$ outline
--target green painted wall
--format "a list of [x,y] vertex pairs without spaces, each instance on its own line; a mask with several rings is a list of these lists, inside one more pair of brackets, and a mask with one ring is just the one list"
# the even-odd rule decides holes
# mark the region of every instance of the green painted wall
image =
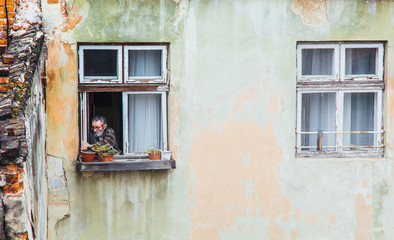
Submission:
[[[74,0],[63,11],[59,3],[43,2],[44,26],[48,34],[47,89],[48,154],[62,158],[69,196],[49,202],[49,239],[306,239],[389,239],[394,234],[392,217],[394,212],[392,157],[394,107],[391,71],[394,67],[391,46],[394,39],[394,5],[388,1],[316,1],[286,0],[274,1],[186,0],[134,1]],[[133,172],[81,173],[74,171],[78,149],[77,42],[170,42],[169,67],[170,72],[169,117],[169,137],[170,147],[177,162],[177,169],[169,172]],[[384,93],[385,157],[376,159],[295,159],[296,83],[296,41],[321,41],[370,40],[387,41],[385,52],[386,88]]]

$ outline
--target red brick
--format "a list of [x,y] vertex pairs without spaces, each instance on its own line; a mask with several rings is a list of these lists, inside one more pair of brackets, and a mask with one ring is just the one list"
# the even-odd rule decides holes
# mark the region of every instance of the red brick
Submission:
[[2,168],[1,172],[6,173],[15,173],[17,172],[22,173],[24,172],[23,169],[22,165],[14,163],[13,164],[9,164],[5,166],[3,167],[5,168]]
[[12,184],[22,182],[23,178],[23,175],[19,173],[15,173],[17,174],[10,175],[6,175],[6,183],[8,184]]
[[9,23],[8,21],[9,25],[13,25],[14,23],[14,18],[10,18],[8,19]]
[[1,10],[0,14],[0,18],[6,18],[6,14],[7,13],[3,12],[4,10],[4,8],[2,12]]
[[10,185],[4,185],[3,188],[3,192],[6,194],[14,194],[19,192],[23,190],[23,182],[17,182],[19,183],[15,183]]
[[15,12],[15,7],[13,6],[7,6],[7,11],[10,12]]
[[8,12],[8,17],[10,18],[14,18],[15,16],[15,12]]
[[11,86],[7,85],[1,85],[0,88],[0,93],[7,93],[11,88]]
[[[5,5],[5,0],[0,0],[0,5]],[[7,4],[8,4],[8,0],[7,0]]]
[[[7,6],[13,5],[14,6],[15,5],[15,1],[13,0],[7,0]],[[4,6],[5,2],[4,0],[0,0],[0,4],[2,1]]]
[[26,240],[28,236],[28,233],[26,232],[24,233],[15,233],[14,235],[15,239],[20,240]]
[[5,64],[9,64],[14,62],[14,55],[10,54],[3,54],[2,57],[2,62]]
[[0,77],[0,84],[10,83],[9,82],[9,77]]
[[0,25],[6,25],[6,19],[0,19]]

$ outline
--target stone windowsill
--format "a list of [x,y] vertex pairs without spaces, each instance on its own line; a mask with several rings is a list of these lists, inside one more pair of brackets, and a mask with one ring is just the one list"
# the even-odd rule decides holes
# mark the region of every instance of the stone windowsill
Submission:
[[173,160],[156,160],[152,161],[145,157],[133,158],[136,156],[128,156],[121,155],[117,156],[114,156],[114,160],[111,162],[82,162],[79,157],[76,163],[76,167],[77,171],[129,171],[150,170],[170,170],[176,168],[176,161],[172,159]]

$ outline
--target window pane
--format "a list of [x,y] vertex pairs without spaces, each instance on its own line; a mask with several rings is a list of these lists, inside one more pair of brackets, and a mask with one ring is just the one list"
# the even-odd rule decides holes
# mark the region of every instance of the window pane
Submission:
[[302,49],[302,75],[328,75],[332,76],[333,74],[333,63],[334,49]]
[[[343,126],[344,132],[357,131],[375,131],[375,105],[376,93],[344,93],[344,111]],[[344,134],[343,138],[343,142],[344,146],[374,146],[374,133],[355,133],[353,134]]]
[[[335,125],[336,93],[303,93],[302,96],[302,107],[301,132],[316,132],[322,129],[323,133],[323,146],[335,146],[335,134],[324,134],[324,132],[335,132]],[[317,146],[317,133],[311,134],[303,134],[301,138],[301,142],[302,146]],[[310,149],[303,149],[306,150],[316,150],[316,148],[312,148]],[[323,149],[324,150],[336,150],[334,149]]]
[[162,55],[162,50],[129,50],[129,77],[133,77],[156,76],[161,76],[162,66],[162,61],[161,63]]
[[347,48],[346,51],[346,59],[345,74],[348,75],[359,75],[372,74],[376,74],[376,68],[375,70],[376,62],[376,58],[377,48]]
[[129,136],[129,152],[143,152],[150,146],[154,147],[161,148],[161,105],[161,94],[129,94],[128,97],[128,103],[129,107],[128,111],[129,122],[128,120]]
[[94,77],[98,76],[111,77],[117,77],[117,50],[88,50],[84,49],[84,76],[90,76]]

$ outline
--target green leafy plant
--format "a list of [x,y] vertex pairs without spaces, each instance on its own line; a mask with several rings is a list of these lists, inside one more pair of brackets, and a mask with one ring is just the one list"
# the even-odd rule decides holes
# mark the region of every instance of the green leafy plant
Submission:
[[113,148],[114,147],[108,144],[102,145],[101,145],[98,143],[94,144],[90,147],[93,151],[94,151],[98,153],[102,153],[106,155],[115,155],[119,153],[120,153],[117,149]]
[[154,147],[149,147],[145,152],[149,154],[154,154],[161,153],[161,149]]

